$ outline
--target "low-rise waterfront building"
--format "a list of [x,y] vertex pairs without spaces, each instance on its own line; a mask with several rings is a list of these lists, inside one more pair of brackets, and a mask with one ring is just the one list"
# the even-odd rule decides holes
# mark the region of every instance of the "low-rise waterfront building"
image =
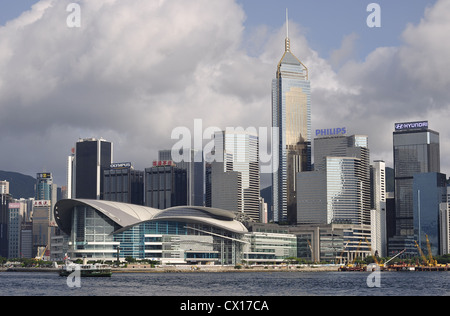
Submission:
[[78,200],[62,200],[58,202],[54,210],[57,223],[60,229],[69,237],[67,251],[70,258],[74,260],[85,257],[90,260],[116,261],[119,255],[120,260],[130,257],[137,259],[146,259],[159,261],[163,264],[192,264],[199,263],[236,264],[242,262],[242,248],[246,241],[243,240],[244,234],[248,232],[243,224],[235,220],[233,212],[217,209],[201,207],[182,206],[169,208],[163,210],[142,206],[109,201],[91,200]]

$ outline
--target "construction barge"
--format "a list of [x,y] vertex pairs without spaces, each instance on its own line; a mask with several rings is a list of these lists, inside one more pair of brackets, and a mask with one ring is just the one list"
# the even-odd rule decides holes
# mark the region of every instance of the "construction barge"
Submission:
[[428,271],[426,272],[433,271],[450,271],[450,266],[448,265],[429,266],[415,265],[397,264],[387,266],[379,265],[377,269],[373,265],[367,266],[360,265],[354,266],[343,266],[339,267],[338,271],[364,272],[368,271],[370,272],[377,271]]

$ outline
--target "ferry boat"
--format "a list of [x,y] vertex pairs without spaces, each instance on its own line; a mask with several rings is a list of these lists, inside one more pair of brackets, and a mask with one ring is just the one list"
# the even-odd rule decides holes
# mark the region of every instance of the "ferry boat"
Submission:
[[81,277],[111,277],[112,273],[111,269],[109,266],[101,264],[92,264],[84,265],[70,264],[68,265],[64,265],[59,271],[59,276],[68,276],[73,273],[79,269]]
[[83,264],[76,264],[70,261],[66,255],[65,264],[59,270],[59,275],[66,277],[75,272],[79,270],[81,277],[111,277],[112,273],[111,267],[109,265],[101,264],[95,263],[97,264],[87,264],[86,258],[83,259]]

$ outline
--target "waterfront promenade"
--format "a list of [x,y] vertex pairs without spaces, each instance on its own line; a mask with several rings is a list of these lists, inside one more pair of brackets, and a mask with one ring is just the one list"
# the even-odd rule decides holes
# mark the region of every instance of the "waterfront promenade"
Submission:
[[[239,269],[234,266],[206,265],[164,265],[153,267],[150,265],[129,265],[126,267],[112,268],[112,273],[183,273],[208,272],[212,273],[217,272],[333,272],[338,271],[339,266],[333,265],[294,265],[256,266],[241,266]],[[59,268],[32,268],[13,267],[9,268],[0,268],[0,272],[58,272]]]

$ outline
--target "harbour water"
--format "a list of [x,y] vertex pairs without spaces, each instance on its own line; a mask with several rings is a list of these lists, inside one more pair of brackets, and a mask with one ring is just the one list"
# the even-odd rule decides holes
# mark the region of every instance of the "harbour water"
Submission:
[[80,287],[68,287],[67,277],[61,277],[55,273],[0,272],[0,296],[193,296],[197,297],[206,296],[224,296],[228,297],[247,296],[362,296],[450,296],[450,272],[380,272],[379,277],[379,286],[369,287],[367,281],[370,272],[236,272],[214,273],[205,272],[195,273],[118,273],[109,278],[81,278]]

